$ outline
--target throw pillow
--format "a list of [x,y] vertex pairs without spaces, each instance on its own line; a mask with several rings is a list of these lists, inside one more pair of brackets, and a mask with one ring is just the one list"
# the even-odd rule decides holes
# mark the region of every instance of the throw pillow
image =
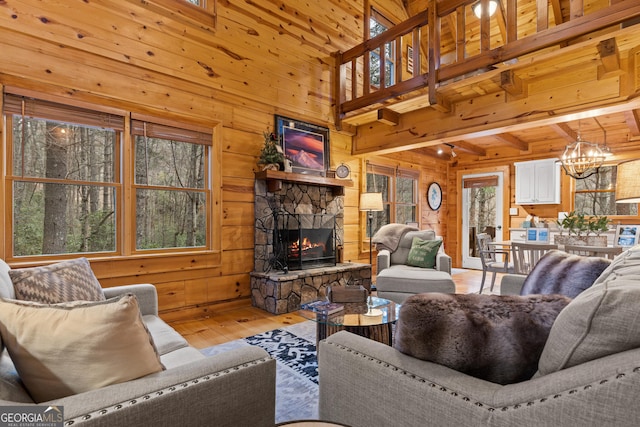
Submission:
[[552,325],[558,314],[571,301],[567,297],[558,295],[504,296],[492,295],[424,293],[411,296],[402,305],[396,327],[394,347],[401,352],[422,360],[434,362],[478,378],[501,384],[507,384],[528,380],[535,374],[539,358]]
[[539,374],[544,375],[609,355],[640,347],[640,287],[638,283],[640,277],[637,273],[631,276],[612,277],[587,289],[572,301],[558,317],[552,328],[539,362]]
[[572,254],[557,250],[553,250],[548,252],[539,260],[525,280],[520,295],[539,294],[561,294],[573,298],[591,286],[606,268],[611,264],[611,260],[597,257],[589,257]]
[[414,236],[412,243],[411,249],[410,249],[407,261],[407,265],[425,268],[434,268],[436,264],[436,257],[442,242],[441,240],[424,240]]
[[152,339],[143,322],[136,297],[130,293],[101,302],[77,302],[49,305],[30,302],[0,300],[0,333],[25,387],[36,403],[47,401],[135,379],[164,369]]
[[51,304],[81,300],[86,301],[100,301],[105,299],[102,289],[90,266],[89,261],[85,258],[78,258],[40,267],[17,269],[8,271],[15,287],[16,299]]

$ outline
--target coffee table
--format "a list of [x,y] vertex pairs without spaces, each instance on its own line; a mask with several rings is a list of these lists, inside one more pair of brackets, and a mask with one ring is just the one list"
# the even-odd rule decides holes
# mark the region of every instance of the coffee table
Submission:
[[370,297],[367,303],[340,303],[345,308],[335,313],[327,315],[317,311],[306,309],[305,304],[301,305],[300,316],[316,322],[316,344],[318,345],[320,341],[341,330],[346,330],[356,334],[392,346],[392,325],[398,320],[400,305],[387,299],[376,297]]

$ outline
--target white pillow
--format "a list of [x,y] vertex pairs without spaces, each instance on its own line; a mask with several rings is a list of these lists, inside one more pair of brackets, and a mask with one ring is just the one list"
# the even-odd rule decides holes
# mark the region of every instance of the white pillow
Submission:
[[164,369],[150,334],[142,320],[136,297],[131,294],[126,294],[102,302],[77,302],[48,305],[33,302],[0,300],[0,334],[24,385],[36,403],[47,401],[135,379]]

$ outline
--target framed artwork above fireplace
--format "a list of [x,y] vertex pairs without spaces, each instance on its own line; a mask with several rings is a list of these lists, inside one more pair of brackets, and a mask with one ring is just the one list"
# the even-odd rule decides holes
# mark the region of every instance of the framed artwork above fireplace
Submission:
[[296,173],[309,174],[324,176],[330,164],[329,159],[330,148],[329,143],[329,128],[278,115],[275,115],[275,129],[277,133],[279,141],[282,146],[285,156],[289,158],[292,162],[292,171]]

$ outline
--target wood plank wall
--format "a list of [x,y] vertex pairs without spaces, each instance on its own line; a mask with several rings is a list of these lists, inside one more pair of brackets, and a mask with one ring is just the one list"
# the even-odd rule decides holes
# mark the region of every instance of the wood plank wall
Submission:
[[[362,42],[363,20],[369,0],[320,0],[307,2],[262,0],[247,2],[217,1],[217,17],[202,14],[177,0],[94,0],[90,2],[63,0],[9,0],[0,2],[0,85],[32,90],[50,96],[101,104],[129,111],[169,117],[218,128],[222,166],[221,223],[215,235],[221,235],[221,253],[92,259],[92,266],[103,286],[151,282],[158,288],[160,307],[166,319],[200,316],[232,304],[249,304],[249,273],[253,268],[253,182],[263,131],[273,129],[274,113],[329,126],[331,133],[331,167],[344,162],[350,166],[356,186],[347,189],[345,199],[345,260],[368,263],[368,253],[362,251],[362,215],[358,209],[362,159],[351,156],[352,135],[336,132],[332,119],[331,79],[333,62],[331,54]],[[421,195],[431,181],[445,182],[447,163],[418,156],[399,155],[379,160],[421,170]],[[421,222],[424,227],[432,226],[445,235],[444,209],[437,214],[429,211],[423,196]],[[401,14],[401,0],[383,3],[386,10]],[[3,233],[0,256],[5,258],[7,239]],[[13,262],[14,267],[32,264]]]

